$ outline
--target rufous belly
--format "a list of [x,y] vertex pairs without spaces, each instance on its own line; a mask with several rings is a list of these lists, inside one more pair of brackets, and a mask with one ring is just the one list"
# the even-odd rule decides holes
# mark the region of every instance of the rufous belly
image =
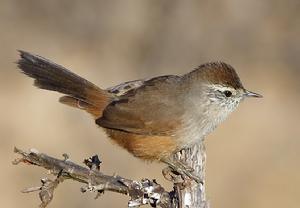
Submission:
[[124,132],[122,131],[109,129],[105,129],[110,138],[116,143],[125,149],[136,157],[146,160],[152,161],[156,160],[160,160],[168,157],[177,150],[176,140],[173,137],[167,136],[142,135]]

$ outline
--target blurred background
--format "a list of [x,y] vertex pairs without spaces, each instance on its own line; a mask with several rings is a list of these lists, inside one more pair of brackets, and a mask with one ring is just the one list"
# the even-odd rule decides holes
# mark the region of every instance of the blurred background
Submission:
[[[212,208],[225,207],[238,208],[299,207],[300,185],[300,81],[300,40],[300,2],[296,0],[262,0],[162,1],[153,0],[135,1],[95,1],[63,0],[44,1],[0,0],[0,91],[1,95],[0,110],[0,145],[1,179],[0,201],[2,207],[37,207],[39,203],[37,194],[21,194],[20,190],[27,187],[38,185],[41,178],[46,176],[46,171],[42,169],[23,165],[15,166],[11,165],[11,161],[18,156],[13,153],[14,146],[27,150],[32,147],[60,158],[62,153],[68,153],[73,161],[80,163],[83,159],[94,154],[100,154],[103,161],[102,170],[109,175],[115,173],[132,179],[155,178],[162,184],[171,188],[161,175],[161,170],[164,165],[154,163],[150,164],[142,162],[109,141],[88,114],[57,103],[59,95],[53,92],[38,90],[32,86],[32,80],[19,73],[14,62],[18,59],[17,49],[23,49],[46,57],[68,68],[98,85],[105,88],[124,81],[169,74],[183,74],[208,61],[221,60],[231,64],[235,67],[246,88],[265,95],[263,99],[253,99],[245,100],[226,122],[207,138],[207,195]],[[97,200],[93,200],[95,194],[87,193],[80,193],[81,184],[67,181],[55,191],[54,201],[48,207],[127,207],[128,197],[108,192]]]

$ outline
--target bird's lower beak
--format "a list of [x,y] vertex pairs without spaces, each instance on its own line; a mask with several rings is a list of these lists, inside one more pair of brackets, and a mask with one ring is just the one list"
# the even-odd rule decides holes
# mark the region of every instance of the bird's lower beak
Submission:
[[263,96],[257,93],[252,92],[247,90],[245,90],[244,96],[247,97],[253,97],[258,98],[262,98]]

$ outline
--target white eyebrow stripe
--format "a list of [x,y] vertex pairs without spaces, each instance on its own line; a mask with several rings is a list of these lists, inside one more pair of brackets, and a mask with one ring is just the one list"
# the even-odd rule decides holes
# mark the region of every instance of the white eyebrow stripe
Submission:
[[227,90],[232,91],[234,90],[234,88],[221,85],[217,84],[211,84],[210,87],[217,90],[223,91]]

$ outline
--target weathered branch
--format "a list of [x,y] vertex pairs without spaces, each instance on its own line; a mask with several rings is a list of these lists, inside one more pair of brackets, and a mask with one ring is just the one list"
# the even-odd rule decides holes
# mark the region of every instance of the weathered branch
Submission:
[[181,151],[174,155],[174,159],[181,162],[194,169],[194,174],[201,178],[201,183],[197,183],[194,181],[190,181],[190,184],[185,184],[183,188],[181,184],[174,184],[177,195],[179,199],[178,203],[180,208],[185,207],[191,208],[189,207],[202,208],[209,208],[209,204],[206,200],[205,189],[205,167],[206,157],[205,146],[203,142],[197,144],[190,148],[185,149]]
[[131,198],[128,205],[130,207],[141,206],[139,205],[150,204],[153,206],[159,206],[164,208],[171,207],[171,201],[170,194],[164,190],[165,189],[155,182],[144,178],[141,182],[126,179],[116,175],[112,176],[105,175],[100,172],[100,160],[97,164],[97,158],[95,161],[96,155],[88,160],[85,160],[85,164],[89,166],[89,168],[85,168],[70,161],[66,154],[64,159],[60,160],[39,152],[33,149],[28,152],[15,148],[15,152],[21,155],[22,157],[14,161],[13,164],[25,163],[42,167],[50,171],[52,174],[57,176],[55,180],[46,179],[42,179],[42,185],[38,187],[29,188],[22,191],[25,193],[36,191],[40,191],[39,193],[42,203],[39,207],[46,207],[51,201],[53,197],[53,193],[58,184],[67,179],[71,179],[86,184],[86,186],[82,188],[82,192],[91,191],[97,192],[97,197],[104,191],[111,191],[129,195]]
[[163,171],[165,176],[169,174],[169,178],[171,177],[174,184],[174,191],[168,192],[154,180],[144,179],[139,182],[116,175],[112,176],[106,175],[100,172],[100,161],[97,155],[83,161],[87,167],[81,166],[71,161],[68,156],[64,154],[64,159],[58,159],[39,152],[33,149],[27,152],[15,148],[15,152],[23,156],[12,163],[14,164],[25,163],[42,167],[48,170],[52,174],[57,177],[53,180],[47,178],[41,179],[42,185],[38,187],[28,188],[22,191],[25,193],[39,191],[39,195],[42,202],[40,207],[44,208],[51,202],[55,188],[66,179],[71,179],[86,184],[81,190],[83,192],[92,191],[97,193],[96,198],[105,191],[111,191],[131,196],[127,207],[137,207],[142,205],[149,204],[154,207],[171,208],[209,208],[208,204],[205,198],[205,148],[203,143],[200,143],[191,148],[185,149],[175,154],[173,159],[189,166],[194,169],[194,174],[201,178],[202,183],[198,183],[175,173],[169,167]]

